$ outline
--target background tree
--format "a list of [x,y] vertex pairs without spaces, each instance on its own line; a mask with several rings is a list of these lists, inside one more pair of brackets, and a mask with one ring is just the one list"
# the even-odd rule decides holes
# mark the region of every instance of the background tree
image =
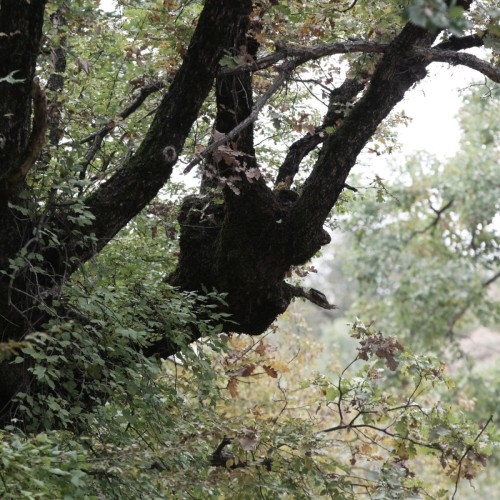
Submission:
[[342,259],[359,284],[353,311],[359,310],[378,321],[381,329],[409,340],[416,349],[435,344],[434,348],[452,354],[457,340],[456,333],[469,324],[498,325],[499,313],[495,288],[498,277],[498,215],[500,193],[498,179],[498,124],[495,114],[499,107],[498,85],[486,91],[471,92],[459,113],[463,139],[458,153],[443,163],[423,151],[394,169],[400,169],[397,179],[372,185],[352,204],[349,219],[349,234],[354,240]]

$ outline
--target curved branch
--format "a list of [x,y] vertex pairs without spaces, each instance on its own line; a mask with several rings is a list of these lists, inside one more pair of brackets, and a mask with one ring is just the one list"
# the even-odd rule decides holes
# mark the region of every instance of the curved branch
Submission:
[[300,59],[300,64],[327,56],[338,54],[354,53],[358,52],[367,53],[382,53],[388,48],[389,44],[359,40],[344,42],[308,47],[293,46],[277,43],[275,53],[265,56],[253,62],[240,65],[234,68],[228,68],[221,71],[222,75],[235,75],[250,71],[253,72],[268,68],[285,59],[292,57]]
[[353,2],[347,8],[339,10],[335,9],[333,10],[340,13],[345,13],[353,9],[356,5],[358,1],[359,0],[353,0]]
[[106,245],[108,241],[153,199],[164,184],[170,177],[174,165],[183,148],[184,143],[204,101],[212,88],[215,77],[219,69],[219,61],[225,49],[230,48],[233,38],[232,31],[242,18],[246,18],[250,14],[252,7],[252,0],[243,0],[237,3],[230,0],[207,0],[200,16],[185,57],[158,109],[148,132],[137,151],[116,173],[84,201],[95,217],[93,224],[86,228],[87,234],[92,235],[95,241],[94,245],[89,244],[77,252],[79,259],[86,260]]
[[424,57],[428,62],[440,62],[449,63],[453,65],[461,65],[466,66],[483,74],[496,83],[500,83],[500,69],[481,59],[471,54],[467,53],[456,52],[452,50],[445,50],[432,48],[416,47],[412,50],[416,55]]
[[294,142],[290,147],[284,161],[280,167],[276,180],[276,184],[283,182],[288,187],[290,186],[299,169],[300,164],[305,157],[327,138],[326,128],[335,126],[339,120],[343,118],[346,110],[345,105],[353,101],[356,96],[365,87],[365,82],[357,79],[346,79],[341,86],[333,90],[330,95],[328,110],[320,127],[316,127],[313,135],[309,134]]
[[381,123],[412,86],[426,76],[426,67],[429,63],[426,59],[410,54],[414,46],[430,47],[437,37],[437,33],[432,34],[423,29],[408,23],[385,51],[384,57],[379,62],[366,93],[354,106],[341,125],[326,139],[322,150],[312,172],[304,185],[302,194],[290,211],[287,222],[291,227],[290,233],[292,240],[289,245],[293,252],[291,265],[306,262],[322,246],[321,229],[330,211],[344,188],[347,177],[359,154]]

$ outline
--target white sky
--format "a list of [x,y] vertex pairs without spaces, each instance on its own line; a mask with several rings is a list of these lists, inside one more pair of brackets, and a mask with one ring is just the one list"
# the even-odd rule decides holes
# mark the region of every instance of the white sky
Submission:
[[[457,152],[459,146],[460,132],[457,115],[462,102],[462,95],[473,82],[484,82],[484,77],[478,72],[462,66],[452,66],[440,63],[433,63],[428,68],[429,76],[414,89],[407,92],[404,101],[395,109],[403,111],[413,119],[408,127],[399,127],[399,137],[403,153],[409,154],[422,149],[434,154],[441,158],[451,156]],[[480,57],[484,57],[484,50],[469,51]]]

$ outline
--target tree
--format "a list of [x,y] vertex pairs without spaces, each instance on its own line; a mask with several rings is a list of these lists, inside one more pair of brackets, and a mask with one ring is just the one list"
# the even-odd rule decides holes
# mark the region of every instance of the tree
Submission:
[[[216,321],[223,329],[255,335],[263,333],[294,297],[305,297],[323,307],[332,307],[321,293],[290,285],[285,279],[291,266],[303,265],[330,239],[323,226],[344,188],[355,159],[405,93],[426,76],[426,67],[435,60],[470,66],[499,82],[497,66],[460,51],[496,40],[488,2],[440,2],[413,2],[406,11],[388,1],[383,11],[353,4],[344,7],[319,2],[308,9],[300,2],[205,1],[197,2],[123,2],[124,18],[119,28],[91,2],[4,1],[0,5],[0,86],[1,90],[0,155],[1,172],[0,321],[6,356],[0,367],[0,407],[6,423],[16,407],[12,402],[16,394],[37,394],[32,358],[12,364],[10,354],[25,346],[30,334],[53,334],[55,322],[74,322],[94,326],[96,319],[66,295],[87,263],[105,250],[107,244],[152,202],[169,179],[187,144],[192,145],[200,120],[214,118],[211,144],[200,150],[185,171],[203,163],[201,192],[185,199],[177,217],[181,228],[178,260],[174,271],[161,279],[189,293],[216,290],[224,294],[224,302],[214,298],[219,314]],[[307,134],[290,145],[284,161],[274,173],[261,167],[253,138],[258,115],[302,69],[335,54],[349,54],[350,73],[343,83],[327,90],[328,108],[319,126],[310,125]],[[130,342],[130,349],[143,349],[148,356],[168,356],[180,351],[179,341],[157,321],[143,344]],[[127,130],[123,123],[155,92],[163,91],[147,121]],[[303,159],[321,144],[321,149],[301,189],[291,189]],[[188,341],[196,340],[207,331],[198,325],[211,316],[200,306],[198,321],[189,323]],[[138,91],[129,106],[119,108],[127,79]],[[161,79],[153,78],[154,66],[145,66],[144,60],[166,68]],[[374,30],[369,23],[384,14],[385,24]],[[168,211],[168,205],[160,198],[157,210]],[[107,59],[125,52],[120,63]],[[68,344],[65,358],[76,354]],[[73,75],[65,71],[70,56]]]
[[[494,327],[499,323],[499,305],[492,290],[500,276],[498,269],[498,226],[495,221],[499,208],[499,186],[497,181],[498,147],[498,126],[494,110],[498,109],[499,88],[495,85],[485,93],[481,91],[469,92],[459,114],[463,139],[459,152],[444,163],[423,151],[411,158],[403,165],[393,165],[398,174],[396,179],[376,182],[352,203],[348,226],[352,242],[346,245],[345,260],[352,276],[359,283],[354,308],[378,322],[377,326],[387,334],[397,333],[398,337],[410,341],[414,348],[424,349],[432,345],[434,351],[447,351],[452,360],[456,354],[453,349],[457,336],[466,326],[477,324]],[[491,107],[486,107],[486,97]]]

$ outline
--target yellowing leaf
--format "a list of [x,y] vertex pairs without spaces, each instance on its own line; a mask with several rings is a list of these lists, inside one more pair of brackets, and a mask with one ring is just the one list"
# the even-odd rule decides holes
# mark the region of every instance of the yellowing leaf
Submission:
[[268,366],[270,366],[279,372],[288,372],[290,369],[288,364],[282,361],[273,360],[268,363]]

